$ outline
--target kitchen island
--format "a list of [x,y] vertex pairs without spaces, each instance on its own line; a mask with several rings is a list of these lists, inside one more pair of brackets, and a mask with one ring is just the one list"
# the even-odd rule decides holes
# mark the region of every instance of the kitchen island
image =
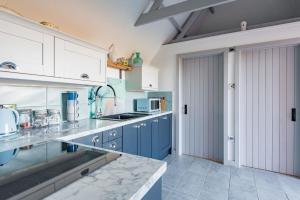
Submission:
[[[86,175],[69,185],[50,195],[46,199],[98,199],[139,199],[148,200],[161,198],[161,178],[167,168],[166,162],[136,155],[131,155],[123,152],[119,152],[122,156],[91,173]],[[158,119],[159,117],[164,118],[172,112],[166,112],[164,113],[159,113],[148,116],[130,120],[122,121],[114,121],[89,119],[81,120],[77,123],[64,123],[59,126],[37,129],[22,130],[19,135],[0,141],[0,154],[8,150],[19,149],[19,154],[26,151],[26,147],[34,146],[53,141],[69,142],[78,144],[78,139],[89,137],[103,133],[103,141],[104,139],[104,133],[113,129],[121,129],[125,126],[132,126],[137,123],[139,124],[148,120]],[[37,155],[30,155],[37,158],[40,152],[36,151]],[[101,146],[94,146],[95,149],[102,149]],[[106,148],[105,151],[116,152]],[[114,139],[107,138],[109,143]],[[91,145],[83,144],[78,145],[88,146],[91,147]],[[140,134],[143,134],[141,130]]]
[[151,199],[156,200],[160,199],[161,193],[161,178],[167,168],[166,162],[156,160],[148,158],[126,154],[122,154],[122,156],[89,175],[78,180],[46,198],[46,200],[80,200],[84,199],[91,200],[130,200]]

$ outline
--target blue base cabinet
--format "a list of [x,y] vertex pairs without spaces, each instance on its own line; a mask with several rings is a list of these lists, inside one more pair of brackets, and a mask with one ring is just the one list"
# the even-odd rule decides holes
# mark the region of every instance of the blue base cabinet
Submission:
[[161,159],[160,156],[160,149],[159,140],[160,142],[159,135],[159,122],[158,118],[156,118],[151,120],[151,125],[152,141],[152,155],[151,157],[155,159]]
[[148,120],[143,122],[127,125],[123,127],[123,152],[131,154],[138,155],[146,157],[151,157],[152,148],[151,137],[152,139],[151,128],[151,122]]
[[164,159],[170,152],[171,154],[172,134],[172,115],[170,114],[168,115],[162,116],[158,118],[152,120],[151,126],[152,130],[152,158],[157,159]]
[[162,178],[160,178],[152,187],[148,192],[142,199],[143,200],[161,200],[162,198]]
[[159,117],[158,121],[158,125],[159,151],[159,159],[163,159],[169,154],[171,150],[172,136],[172,115],[170,114],[168,115],[167,115]]
[[103,148],[118,151],[122,151],[126,153],[162,160],[171,152],[172,134],[172,114],[168,114],[170,115],[165,115],[155,118],[136,123],[113,129],[105,131],[104,132],[90,135],[72,140],[73,142],[90,146],[103,147]]
[[135,155],[138,155],[139,153],[139,146],[138,141],[140,129],[140,123],[135,123],[137,124],[132,124],[124,126],[123,127],[123,152]]
[[139,155],[146,157],[147,157],[151,158],[152,154],[152,138],[151,121],[149,120],[145,121],[141,124],[139,135]]

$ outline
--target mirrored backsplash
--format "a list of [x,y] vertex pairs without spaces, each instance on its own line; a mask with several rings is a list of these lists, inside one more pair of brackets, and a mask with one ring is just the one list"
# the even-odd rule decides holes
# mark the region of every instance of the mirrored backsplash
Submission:
[[0,83],[0,104],[16,104],[17,109],[30,109],[34,110],[47,109],[55,109],[62,110],[62,105],[61,94],[67,91],[77,91],[79,95],[79,119],[83,119],[88,118],[89,109],[88,104],[88,91],[89,87],[59,86],[48,86],[36,85],[12,84]]

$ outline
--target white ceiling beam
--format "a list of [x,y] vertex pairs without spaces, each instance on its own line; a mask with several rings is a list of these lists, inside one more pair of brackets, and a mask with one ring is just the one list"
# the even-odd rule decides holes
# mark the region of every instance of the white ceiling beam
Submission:
[[136,20],[135,26],[138,26],[156,21],[163,19],[182,13],[191,11],[202,10],[212,7],[232,2],[237,1],[235,0],[190,0],[179,3],[155,10],[151,10],[147,13],[141,14],[137,21]]

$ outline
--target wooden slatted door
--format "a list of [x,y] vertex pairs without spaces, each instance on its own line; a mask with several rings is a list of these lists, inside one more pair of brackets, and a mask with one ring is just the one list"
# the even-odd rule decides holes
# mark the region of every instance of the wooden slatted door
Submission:
[[183,153],[185,154],[204,158],[221,162],[223,161],[223,78],[224,74],[223,59],[223,54],[215,55],[192,58],[187,58],[183,59],[182,77],[183,105],[186,109],[183,118]]
[[241,51],[240,84],[240,99],[241,103],[240,112],[240,161],[242,165],[286,174],[294,175],[294,158],[295,154],[294,149],[295,123],[292,119],[292,108],[295,108],[295,46],[281,46],[279,47],[258,48],[246,49]]

